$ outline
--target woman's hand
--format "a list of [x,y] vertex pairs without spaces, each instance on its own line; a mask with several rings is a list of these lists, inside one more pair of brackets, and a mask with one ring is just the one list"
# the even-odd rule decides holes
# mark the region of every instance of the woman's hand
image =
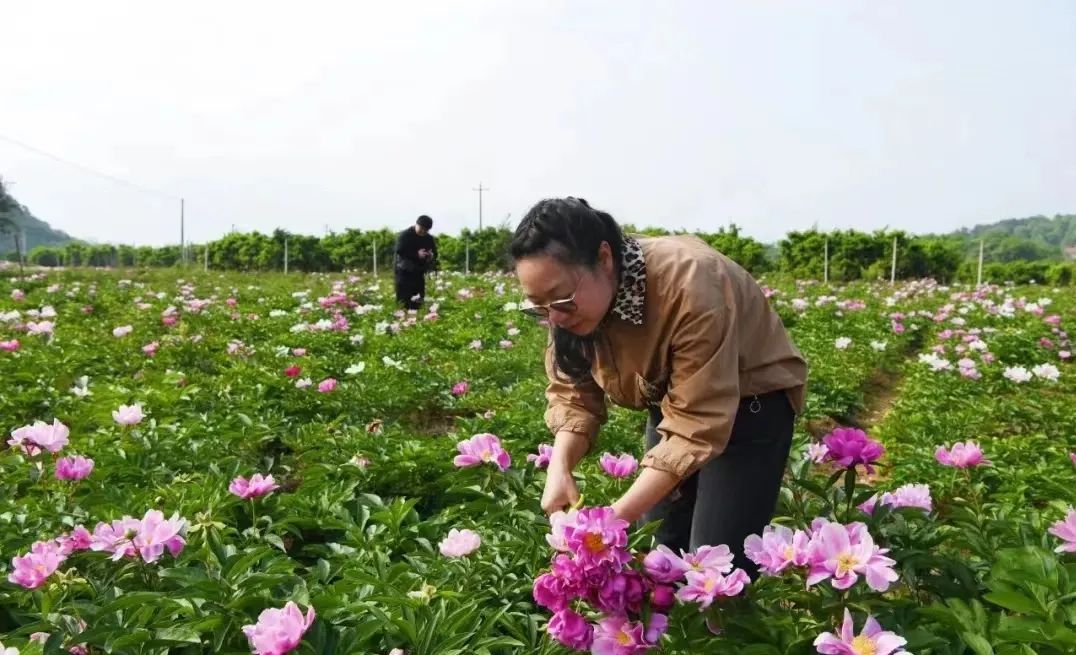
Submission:
[[680,482],[678,478],[667,472],[650,468],[644,468],[637,477],[631,486],[620,499],[613,503],[612,507],[617,517],[630,522],[635,522],[639,520],[674,490]]
[[547,515],[564,510],[578,502],[580,495],[575,481],[570,471],[561,467],[555,467],[551,465],[548,471],[544,490],[541,501],[541,507]]

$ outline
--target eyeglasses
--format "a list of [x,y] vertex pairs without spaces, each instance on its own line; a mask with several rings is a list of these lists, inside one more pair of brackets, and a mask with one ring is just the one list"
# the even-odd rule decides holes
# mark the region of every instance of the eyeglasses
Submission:
[[521,300],[519,304],[520,311],[530,316],[540,318],[545,318],[549,316],[550,311],[555,310],[562,313],[571,313],[577,310],[577,305],[575,299],[579,286],[579,281],[577,281],[576,288],[569,297],[560,300],[556,300],[549,303],[540,305],[534,303],[524,296]]

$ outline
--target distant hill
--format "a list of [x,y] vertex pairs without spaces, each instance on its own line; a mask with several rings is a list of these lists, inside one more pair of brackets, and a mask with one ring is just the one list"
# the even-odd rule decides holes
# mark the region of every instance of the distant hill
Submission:
[[74,238],[62,231],[53,229],[48,223],[39,219],[7,192],[2,180],[0,178],[0,253],[14,252],[16,249],[14,240],[16,235],[25,235],[26,245],[24,251],[28,252],[39,246],[62,245],[74,241]]
[[980,240],[984,241],[988,259],[996,261],[1014,261],[1018,259],[1076,259],[1076,214],[1059,215],[1053,217],[1035,216],[1024,218],[1007,219],[991,224],[982,224],[956,231],[944,236],[962,241],[968,253],[977,255]]

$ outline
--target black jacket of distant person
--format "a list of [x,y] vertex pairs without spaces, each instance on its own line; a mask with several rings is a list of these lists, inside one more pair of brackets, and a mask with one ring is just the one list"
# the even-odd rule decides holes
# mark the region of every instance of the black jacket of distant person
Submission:
[[[399,233],[397,239],[395,248],[396,260],[396,270],[421,275],[436,267],[438,257],[436,239],[431,234],[419,235],[412,226]],[[433,258],[426,260],[419,257],[419,251],[424,249],[433,252]]]

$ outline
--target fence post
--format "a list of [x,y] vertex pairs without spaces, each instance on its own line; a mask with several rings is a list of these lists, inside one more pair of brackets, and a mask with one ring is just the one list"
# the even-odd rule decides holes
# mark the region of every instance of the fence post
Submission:
[[829,241],[827,236],[825,241],[824,254],[824,283],[827,284],[829,283]]
[[894,236],[893,241],[893,248],[891,268],[891,285],[895,284],[895,279],[897,260],[897,251],[898,241],[896,236]]
[[977,283],[976,287],[981,287],[982,285],[983,264],[984,260],[984,239],[980,239],[980,245],[978,261]]
[[284,274],[288,274],[289,245],[288,239],[286,236],[284,244]]
[[465,241],[465,274],[469,274],[469,241]]
[[377,241],[376,236],[373,240],[373,275],[376,279],[378,272],[378,258]]

